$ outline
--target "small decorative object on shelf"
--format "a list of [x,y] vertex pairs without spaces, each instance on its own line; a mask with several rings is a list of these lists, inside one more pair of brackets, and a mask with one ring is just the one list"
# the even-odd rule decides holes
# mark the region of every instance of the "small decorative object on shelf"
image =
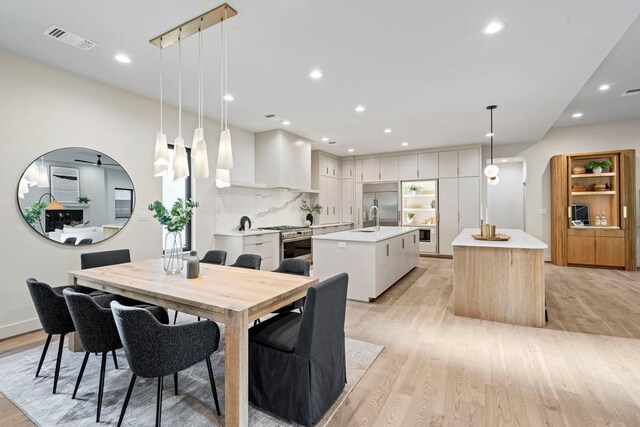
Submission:
[[407,188],[410,193],[414,195],[419,193],[422,191],[422,187],[418,185],[414,184],[412,184]]
[[574,175],[578,175],[585,174],[586,172],[586,168],[584,167],[579,166],[577,167],[573,167],[572,170],[572,174]]
[[197,255],[197,251],[191,251],[189,256],[187,258],[187,278],[190,279],[197,278],[199,275],[199,271],[200,261]]
[[180,197],[173,205],[170,211],[159,201],[157,200],[148,206],[149,210],[154,212],[154,216],[160,224],[166,228],[168,232],[165,237],[164,252],[164,268],[166,273],[173,274],[181,272],[183,268],[183,257],[182,232],[187,224],[191,221],[194,209],[198,207],[199,203],[189,198],[185,202]]
[[592,173],[599,174],[603,172],[604,170],[609,171],[612,167],[613,169],[613,163],[609,160],[604,160],[599,162],[597,161],[592,161],[588,162],[585,166],[586,169],[591,171]]
[[407,212],[408,222],[409,224],[413,224],[415,222],[414,217],[415,217],[415,213],[413,213],[409,212],[408,214]]
[[321,214],[323,209],[323,207],[318,204],[312,205],[314,206],[309,205],[307,200],[303,198],[300,208],[303,212],[307,212],[306,218],[305,219],[309,222],[308,226],[313,224],[313,215],[314,213]]
[[78,202],[83,204],[87,204],[92,200],[87,196],[81,196],[79,197],[78,198]]
[[487,224],[483,224],[481,230],[481,234],[472,234],[472,236],[475,240],[496,241],[507,241],[511,239],[511,236],[507,234],[497,233],[495,225]]
[[594,184],[593,187],[593,191],[607,191],[607,185],[605,184]]

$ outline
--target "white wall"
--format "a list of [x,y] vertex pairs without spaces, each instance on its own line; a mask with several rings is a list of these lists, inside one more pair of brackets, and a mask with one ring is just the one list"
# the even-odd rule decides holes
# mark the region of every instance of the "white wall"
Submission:
[[500,173],[500,182],[496,185],[487,185],[487,195],[488,217],[486,221],[491,224],[495,224],[499,228],[524,229],[525,209],[525,200],[523,166],[522,162],[499,163]]
[[[136,192],[135,215],[125,228],[113,238],[93,246],[89,250],[130,249],[134,260],[159,256],[162,248],[160,225],[149,216],[150,221],[138,221],[138,213],[146,211],[148,203],[161,198],[161,180],[153,177],[153,151],[158,122],[158,106],[157,102],[0,50],[0,118],[0,145],[3,155],[0,159],[0,205],[9,210],[3,221],[3,243],[10,242],[11,256],[0,257],[0,339],[40,327],[24,280],[31,276],[55,285],[67,284],[67,271],[80,268],[79,255],[84,249],[63,246],[46,240],[32,231],[22,217],[16,201],[17,183],[25,168],[40,155],[57,148],[76,146],[88,147],[100,151],[117,160],[130,175]],[[211,247],[214,228],[215,194],[214,181],[219,122],[206,119],[205,128],[212,174],[208,180],[196,180],[194,193],[201,206],[197,211],[195,240],[199,252]],[[253,133],[232,128],[235,166],[231,178],[252,181],[253,173]],[[165,110],[165,131],[171,141],[176,136],[177,110],[167,106]],[[195,114],[183,114],[184,135],[192,133],[197,124]]]

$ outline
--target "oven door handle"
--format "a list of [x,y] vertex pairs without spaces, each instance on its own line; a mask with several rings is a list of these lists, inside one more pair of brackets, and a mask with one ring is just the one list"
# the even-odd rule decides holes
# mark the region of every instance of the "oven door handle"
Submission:
[[311,240],[311,237],[313,236],[299,236],[299,237],[283,239],[282,242],[282,243],[286,243],[304,240]]

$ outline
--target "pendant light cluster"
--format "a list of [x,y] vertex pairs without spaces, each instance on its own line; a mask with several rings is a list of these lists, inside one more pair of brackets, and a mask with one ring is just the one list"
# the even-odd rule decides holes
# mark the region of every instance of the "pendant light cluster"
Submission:
[[47,169],[44,164],[44,159],[40,157],[40,165],[37,164],[37,160],[29,166],[19,181],[18,190],[18,197],[23,198],[29,191],[29,187],[36,186],[39,188],[49,188],[49,181]]
[[[209,178],[209,163],[204,131],[204,72],[202,31],[207,28],[218,23],[221,24],[222,65],[221,69],[221,128],[219,152],[216,173],[216,187],[230,187],[230,170],[233,166],[230,132],[227,125],[228,117],[225,97],[227,88],[227,48],[225,22],[229,17],[235,16],[237,12],[227,4],[223,4],[149,41],[160,48],[160,129],[156,134],[156,139],[154,165],[154,176],[172,175],[174,181],[186,178],[190,175],[189,162],[184,140],[182,136],[182,39],[194,34],[198,34],[198,127],[194,130],[191,148],[191,154],[194,164],[194,173],[196,178]],[[174,142],[174,155],[172,161],[170,161],[166,135],[163,131],[163,93],[162,52],[164,48],[175,43],[178,43],[178,135]]]
[[494,164],[493,151],[493,141],[494,137],[493,122],[493,111],[498,107],[495,105],[490,105],[485,108],[490,111],[490,136],[491,140],[490,144],[491,158],[491,163],[484,169],[484,173],[487,177],[489,185],[494,185],[498,184],[499,180],[499,168]]

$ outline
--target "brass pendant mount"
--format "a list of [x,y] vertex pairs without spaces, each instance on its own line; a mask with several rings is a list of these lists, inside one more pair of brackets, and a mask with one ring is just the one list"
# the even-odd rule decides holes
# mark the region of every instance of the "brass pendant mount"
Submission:
[[164,48],[172,45],[178,42],[179,38],[184,39],[205,29],[220,23],[225,20],[237,15],[237,11],[227,3],[223,3],[215,8],[206,12],[183,23],[164,33],[152,38],[149,42],[159,48]]

